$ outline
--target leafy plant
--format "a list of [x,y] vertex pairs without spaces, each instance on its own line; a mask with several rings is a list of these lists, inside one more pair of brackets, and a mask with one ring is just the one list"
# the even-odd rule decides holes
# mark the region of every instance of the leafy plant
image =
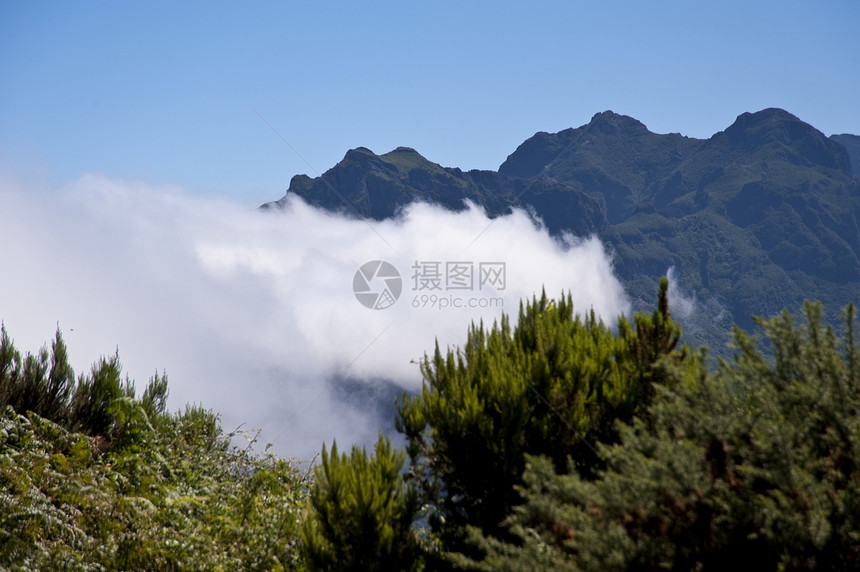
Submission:
[[656,368],[658,361],[668,356],[680,363],[687,352],[675,350],[681,331],[669,316],[667,297],[668,282],[662,280],[658,306],[652,315],[638,314],[632,324],[621,317],[616,334],[591,313],[583,317],[574,314],[570,296],[552,302],[545,295],[521,307],[516,327],[512,329],[506,316],[488,332],[481,325],[471,327],[465,346],[444,356],[438,347],[433,358],[425,358],[422,368],[426,385],[417,397],[404,396],[398,405],[397,428],[406,435],[411,463],[409,475],[418,488],[432,529],[445,552],[469,551],[464,536],[467,524],[489,535],[505,535],[502,522],[522,500],[516,486],[521,484],[527,455],[546,455],[561,472],[567,469],[570,456],[583,474],[593,474],[600,466],[594,443],[615,440],[614,420],[628,420],[647,403],[654,391],[653,385],[667,381]]
[[575,473],[557,474],[548,458],[530,458],[521,492],[525,501],[506,522],[517,543],[507,543],[472,532],[490,557],[466,564],[483,569],[534,569],[536,563],[559,569],[670,569],[674,570],[777,569],[845,570],[860,567],[860,371],[852,305],[845,312],[845,335],[841,339],[822,323],[820,304],[806,304],[806,324],[797,326],[789,313],[761,323],[773,348],[772,361],[761,350],[753,337],[737,328],[735,333],[736,355],[732,362],[722,361],[714,374],[700,368],[694,383],[679,383],[670,388],[661,386],[654,403],[631,423],[620,425],[621,442],[599,447],[607,468],[598,480],[590,482]]
[[[186,407],[183,413],[166,413],[167,377],[155,375],[138,401],[131,380],[121,381],[118,357],[99,360],[88,377],[82,376],[71,398],[63,404],[70,413],[58,416],[62,424],[43,418],[32,409],[24,416],[6,402],[0,412],[0,568],[7,570],[303,570],[297,529],[306,503],[308,477],[291,461],[231,446],[232,434],[223,435],[216,415],[200,407]],[[0,389],[5,397],[12,395],[22,379],[50,381],[53,370],[63,374],[53,379],[73,379],[70,368],[64,368],[65,354],[54,347],[56,368],[40,367],[48,361],[38,356],[28,370],[3,329],[0,345]],[[57,384],[42,383],[32,390],[36,403],[44,403]]]
[[66,421],[69,415],[69,399],[75,384],[74,373],[68,361],[67,350],[59,328],[52,343],[50,357],[45,346],[35,355],[29,353],[22,357],[8,335],[4,325],[0,325],[0,407],[11,406],[17,411],[25,412],[30,411],[61,423]]
[[421,569],[421,552],[417,537],[411,526],[417,507],[417,495],[413,488],[406,485],[400,472],[406,457],[404,452],[393,450],[389,439],[380,435],[373,454],[369,456],[364,448],[353,447],[350,455],[339,454],[334,442],[330,454],[323,448],[320,465],[316,468],[316,478],[310,492],[310,504],[313,510],[303,524],[301,532],[308,564],[313,570],[341,571],[356,570],[376,571]]

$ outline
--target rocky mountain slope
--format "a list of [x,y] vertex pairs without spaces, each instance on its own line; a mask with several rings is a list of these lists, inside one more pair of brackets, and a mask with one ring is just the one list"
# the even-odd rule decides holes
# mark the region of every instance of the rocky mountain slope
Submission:
[[[552,233],[597,234],[614,254],[616,269],[636,308],[650,306],[659,278],[672,268],[681,290],[695,299],[692,311],[681,317],[689,341],[707,344],[720,354],[732,322],[749,329],[752,315],[771,316],[786,307],[797,310],[804,299],[822,299],[831,318],[849,301],[860,301],[860,183],[855,171],[860,165],[860,136],[846,135],[827,136],[780,108],[741,114],[731,126],[703,141],[676,134],[653,134],[640,121],[608,111],[595,115],[587,125],[554,133],[538,133],[521,144],[497,171],[463,171],[432,163],[413,150],[401,147],[381,156],[363,148],[349,151],[341,162],[318,178],[296,175],[286,195],[296,194],[314,206],[380,220],[392,216],[403,206],[419,199],[462,210],[466,198],[484,207],[491,217],[507,213],[513,207],[530,207]],[[262,207],[277,208],[285,198]]]

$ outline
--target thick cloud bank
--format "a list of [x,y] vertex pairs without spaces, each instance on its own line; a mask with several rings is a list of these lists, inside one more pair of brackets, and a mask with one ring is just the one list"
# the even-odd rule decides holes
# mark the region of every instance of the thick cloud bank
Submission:
[[[93,360],[118,348],[126,372],[142,386],[157,369],[169,373],[172,409],[193,401],[220,412],[227,431],[241,424],[262,429],[261,443],[273,441],[280,454],[308,458],[335,437],[341,445],[372,442],[382,422],[361,396],[373,391],[416,390],[422,383],[416,362],[438,342],[444,347],[463,343],[469,322],[482,319],[489,324],[504,311],[516,316],[520,299],[546,291],[552,297],[569,290],[581,312],[592,308],[608,322],[628,309],[626,298],[598,239],[555,241],[521,212],[491,221],[476,207],[458,214],[424,204],[412,205],[399,219],[381,222],[354,220],[312,208],[295,199],[281,212],[257,212],[222,199],[192,195],[178,188],[115,180],[92,175],[58,189],[0,180],[0,233],[4,254],[0,280],[0,315],[20,349],[33,351],[50,339],[59,322],[78,372],[87,370]],[[398,292],[392,268],[400,275],[398,300],[384,310],[367,308],[355,297],[354,288],[365,289],[364,302],[387,307]],[[389,264],[364,266],[365,274],[355,277],[360,267],[378,259]],[[387,288],[392,297],[375,298]]]

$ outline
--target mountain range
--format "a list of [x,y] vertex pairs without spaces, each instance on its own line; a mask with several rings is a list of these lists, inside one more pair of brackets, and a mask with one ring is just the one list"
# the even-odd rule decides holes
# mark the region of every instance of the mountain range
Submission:
[[731,126],[707,139],[653,133],[635,119],[609,111],[596,114],[588,124],[554,133],[539,132],[524,142],[495,171],[467,170],[439,166],[406,146],[378,156],[366,148],[351,149],[339,163],[315,179],[302,174],[293,177],[284,198],[261,206],[267,210],[281,207],[290,195],[297,195],[310,204],[333,211],[380,220],[395,216],[399,209],[415,201],[437,203],[453,210],[463,210],[466,199],[484,208],[491,218],[508,213],[514,208],[526,208],[554,235],[598,236],[613,254],[616,271],[636,309],[651,308],[659,279],[671,268],[680,290],[695,300],[692,311],[679,316],[688,342],[708,345],[717,355],[724,354],[731,324],[750,329],[753,316],[771,316],[785,308],[798,311],[804,299],[821,300],[829,317],[834,320],[847,302],[860,302],[860,137],[848,134],[828,136],[784,110],[772,108],[740,115]]

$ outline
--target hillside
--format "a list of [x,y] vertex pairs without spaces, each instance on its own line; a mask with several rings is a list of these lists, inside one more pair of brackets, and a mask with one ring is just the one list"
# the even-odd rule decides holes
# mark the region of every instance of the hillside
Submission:
[[399,209],[415,201],[422,201],[440,204],[452,210],[466,209],[464,201],[469,200],[484,208],[490,217],[510,213],[512,206],[531,205],[548,214],[544,222],[553,230],[567,229],[580,236],[607,229],[609,225],[603,203],[574,186],[546,179],[525,179],[507,176],[496,172],[475,170],[464,172],[456,168],[446,168],[431,162],[411,148],[400,147],[383,155],[377,155],[365,148],[350,150],[336,166],[314,179],[302,174],[293,177],[286,195],[281,200],[263,205],[263,209],[281,207],[289,194],[296,194],[310,204],[338,212],[380,220],[394,216]]
[[[731,126],[705,140],[651,132],[640,121],[608,111],[596,114],[587,125],[552,134],[539,132],[520,145],[496,171],[470,171],[441,167],[406,147],[379,156],[364,148],[349,151],[340,163],[315,180],[301,174],[293,178],[286,196],[294,193],[313,205],[379,220],[396,215],[397,209],[419,199],[461,210],[466,199],[483,206],[491,217],[503,214],[513,207],[530,207],[552,233],[572,232],[577,235],[597,234],[615,254],[616,270],[637,310],[646,307],[661,277],[672,266],[682,292],[696,299],[693,312],[681,317],[688,341],[707,344],[720,354],[732,322],[749,329],[752,315],[771,316],[786,307],[798,312],[805,298],[820,299],[832,313],[860,295],[860,185],[854,171],[860,138],[849,134],[828,137],[784,110],[770,109],[740,115]],[[286,198],[262,206],[274,209]]]
[[855,177],[860,177],[860,136],[849,134],[840,134],[838,135],[832,135],[830,139],[844,146],[848,153],[851,161],[852,167]]

